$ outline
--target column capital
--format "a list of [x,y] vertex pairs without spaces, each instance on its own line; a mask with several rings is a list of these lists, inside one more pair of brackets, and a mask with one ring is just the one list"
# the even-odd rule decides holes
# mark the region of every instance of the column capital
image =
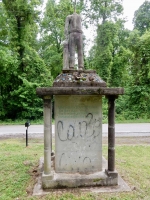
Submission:
[[118,95],[106,95],[104,96],[108,99],[110,99],[114,100],[118,98]]
[[52,98],[52,96],[50,95],[45,95],[47,96],[43,96],[43,100],[51,100]]
[[51,106],[51,98],[44,98],[43,100],[43,104],[44,108],[49,108],[50,110]]

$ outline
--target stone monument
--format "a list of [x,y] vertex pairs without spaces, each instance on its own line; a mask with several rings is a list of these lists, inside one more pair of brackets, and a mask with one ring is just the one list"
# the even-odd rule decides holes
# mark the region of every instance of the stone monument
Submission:
[[[69,15],[66,19],[65,28],[65,33],[66,39],[64,43],[63,68],[62,72],[55,80],[52,87],[37,88],[36,92],[39,97],[43,98],[44,106],[44,165],[42,177],[42,186],[44,189],[55,188],[70,187],[93,186],[99,186],[118,185],[118,174],[115,170],[115,99],[124,93],[123,88],[108,88],[105,82],[98,76],[94,70],[84,70],[83,58],[82,41],[81,18],[77,13],[73,13],[73,15]],[[108,166],[104,169],[102,153],[102,96],[107,97],[108,101]],[[55,155],[52,166],[52,116],[51,114],[52,110],[51,101],[54,97],[55,105]],[[75,64],[75,49],[77,49],[78,59],[78,65],[77,69],[74,68]]]

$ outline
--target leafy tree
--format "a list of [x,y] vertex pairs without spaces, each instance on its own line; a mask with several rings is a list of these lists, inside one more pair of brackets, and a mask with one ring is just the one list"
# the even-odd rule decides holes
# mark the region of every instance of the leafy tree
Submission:
[[128,40],[130,33],[130,31],[124,28],[124,25],[122,21],[121,21],[115,25],[117,25],[117,30],[116,34],[112,40],[113,45],[113,49],[112,56],[113,57],[112,62],[110,76],[109,83],[111,87],[126,87],[128,84],[130,78],[129,75],[130,60],[132,55],[132,53],[129,48],[128,45]]
[[0,20],[0,46],[7,46],[8,40],[8,29],[7,16],[6,12],[4,8],[4,6],[2,2],[0,2],[0,11],[1,15]]
[[86,9],[85,7],[87,15],[91,20],[91,21],[95,22],[95,20],[98,24],[102,22],[102,24],[109,20],[116,20],[118,15],[119,16],[122,12],[123,10],[122,4],[122,0],[91,0],[89,1],[89,5]]
[[136,118],[143,117],[149,118],[150,116],[150,107],[148,103],[150,100],[150,95],[149,97],[150,89],[149,87],[150,83],[150,32],[147,32],[141,36],[139,35],[137,31],[133,31],[130,37],[130,49],[132,50],[133,54],[131,66],[130,70],[131,74],[131,81],[129,95],[129,104],[130,112],[132,112],[134,117]]
[[140,6],[138,10],[135,11],[133,20],[134,28],[135,29],[139,30],[141,34],[141,35],[147,30],[149,30],[150,26],[150,2],[148,1],[144,1],[144,3]]
[[[132,53],[128,46],[128,39],[131,31],[124,29],[124,20],[118,18],[122,11],[122,6],[121,1],[102,1],[102,8],[99,2],[101,1],[92,1],[96,2],[95,7],[95,18],[99,24],[98,23],[97,30],[97,34],[94,45],[90,51],[88,60],[89,68],[93,68],[97,70],[102,79],[106,81],[108,86],[115,87],[123,87],[127,90],[129,84],[130,78],[130,69]],[[128,97],[127,95],[117,100],[117,114],[123,114],[124,109],[126,110]],[[103,109],[104,116],[106,111],[108,109]],[[104,100],[104,108],[106,102]],[[99,9],[99,15],[98,11]],[[93,11],[94,13],[94,8]]]
[[44,18],[41,24],[41,30],[42,28],[41,35],[41,47],[40,51],[41,55],[49,69],[50,69],[54,78],[61,72],[62,68],[62,62],[63,64],[62,58],[62,54],[63,50],[62,47],[62,43],[64,39],[64,27],[65,19],[67,15],[73,12],[73,6],[71,2],[72,1],[67,0],[56,3],[56,1],[52,0],[48,0],[46,7],[46,10],[44,14]]
[[131,52],[129,49],[126,49],[122,46],[121,45],[118,51],[113,58],[113,62],[111,68],[111,76],[109,82],[110,86],[113,87],[123,87],[127,86],[127,84],[129,80],[129,75],[130,57],[132,53]]
[[122,87],[126,84],[128,75],[127,66],[128,68],[130,57],[130,53],[131,53],[128,49],[127,44],[127,40],[129,36],[129,31],[125,30],[123,27],[122,22],[116,22],[116,23],[107,21],[103,24],[99,25],[97,32],[97,36],[95,41],[95,45],[93,47],[90,52],[89,63],[89,68],[91,67],[96,69],[100,76],[106,81],[108,85],[113,86],[122,86]]
[[11,48],[18,53],[18,58],[20,61],[20,69],[22,72],[25,66],[24,65],[23,58],[26,45],[33,45],[35,41],[35,39],[37,32],[37,26],[35,22],[38,20],[38,15],[39,13],[40,12],[35,9],[39,4],[40,6],[40,0],[34,0],[30,2],[26,0],[12,0],[11,2],[8,0],[3,0],[4,8],[6,9],[8,20],[9,18],[8,26],[9,24],[10,42]]
[[109,77],[110,79],[110,74],[112,62],[113,56],[112,58],[113,47],[112,38],[113,40],[115,33],[116,35],[116,28],[112,22],[105,22],[105,23],[99,26],[97,32],[98,32],[96,44],[97,44],[96,53],[95,55],[96,59],[95,66],[101,77],[108,83]]
[[96,68],[98,73],[102,78],[104,80],[109,84],[109,81],[111,77],[111,70],[113,63],[114,51],[115,47],[114,46],[115,40],[117,37],[119,26],[120,21],[116,19],[121,13],[123,9],[122,6],[121,1],[99,0],[90,0],[92,12],[90,13],[91,20],[96,20],[98,24],[97,25],[97,35],[95,41],[94,47],[90,53],[92,52],[92,57],[90,59],[92,63],[92,67]]
[[5,47],[0,47],[1,54],[2,58],[0,63],[1,71],[1,76],[2,78],[0,82],[1,86],[1,93],[0,110],[1,114],[0,119],[9,118],[13,119],[18,118],[31,117],[36,118],[42,115],[42,109],[38,109],[41,104],[41,100],[36,96],[35,91],[37,86],[47,85],[51,85],[51,80],[50,73],[42,59],[39,56],[35,50],[34,46],[36,45],[37,25],[38,18],[39,12],[35,9],[42,2],[39,0],[28,1],[20,0],[12,0],[11,2],[7,0],[2,1],[1,6],[5,9],[2,17],[1,15],[0,22],[3,24],[6,20],[8,29],[2,26],[3,32],[6,30],[8,35],[2,34],[1,40]]

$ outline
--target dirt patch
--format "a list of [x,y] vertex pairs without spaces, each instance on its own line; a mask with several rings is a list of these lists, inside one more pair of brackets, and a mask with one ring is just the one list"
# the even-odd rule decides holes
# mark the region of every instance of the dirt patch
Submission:
[[[27,194],[30,196],[32,195],[34,186],[37,181],[37,179],[40,174],[39,168],[39,164],[35,164],[37,165],[32,166],[28,172],[31,177],[32,177],[30,183],[26,189]],[[28,162],[30,166],[30,162],[29,161],[25,161],[24,164],[27,165],[28,165]]]

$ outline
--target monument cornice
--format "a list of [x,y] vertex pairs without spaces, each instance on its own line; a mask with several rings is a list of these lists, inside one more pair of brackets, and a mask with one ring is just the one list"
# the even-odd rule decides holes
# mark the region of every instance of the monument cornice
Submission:
[[44,96],[51,95],[103,95],[108,96],[112,95],[114,96],[123,95],[124,93],[124,88],[116,88],[98,87],[41,87],[36,89],[36,93],[39,97],[43,98]]

